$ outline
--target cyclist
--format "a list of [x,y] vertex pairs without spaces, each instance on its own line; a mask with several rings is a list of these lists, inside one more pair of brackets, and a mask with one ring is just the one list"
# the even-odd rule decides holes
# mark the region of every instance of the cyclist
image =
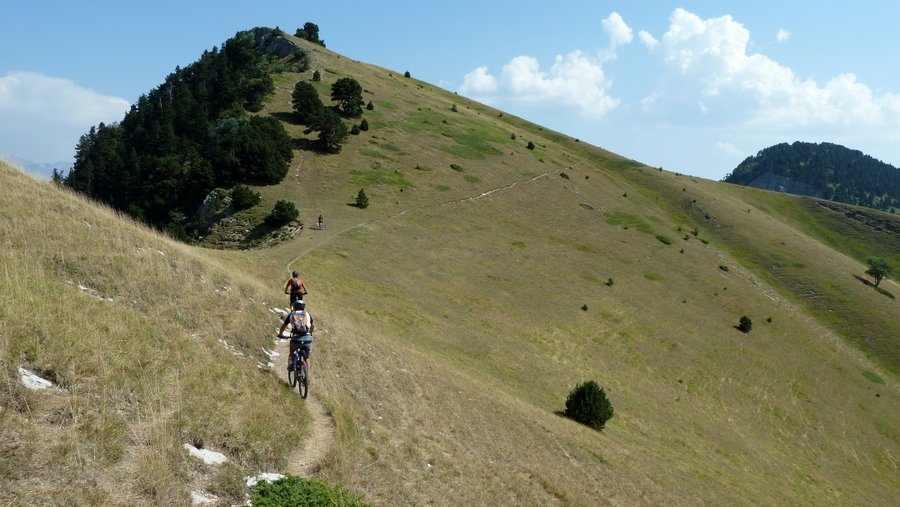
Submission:
[[320,230],[324,229],[325,225],[324,224],[324,218],[322,214],[321,213],[318,217],[317,224],[317,228]]
[[296,301],[301,299],[308,294],[307,290],[303,281],[299,276],[298,271],[292,271],[292,277],[286,283],[284,290],[284,294],[290,294],[290,302],[292,307]]
[[293,305],[293,310],[285,319],[278,333],[278,337],[283,337],[283,333],[287,326],[291,324],[290,348],[288,370],[293,369],[293,359],[295,351],[301,347],[305,353],[305,360],[308,376],[310,369],[310,358],[312,350],[313,332],[315,327],[313,318],[305,309],[306,303],[302,300],[296,300]]

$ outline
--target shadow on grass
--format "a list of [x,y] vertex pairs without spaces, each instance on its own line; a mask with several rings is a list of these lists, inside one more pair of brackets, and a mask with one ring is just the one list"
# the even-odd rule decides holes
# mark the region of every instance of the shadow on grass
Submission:
[[879,293],[892,299],[896,299],[895,295],[885,289],[881,287],[874,286],[874,284],[865,278],[861,277],[857,275],[851,275],[865,285],[871,287],[873,287],[875,291]]
[[297,118],[295,114],[291,112],[271,112],[270,115],[275,118],[281,121],[289,124],[298,125]]

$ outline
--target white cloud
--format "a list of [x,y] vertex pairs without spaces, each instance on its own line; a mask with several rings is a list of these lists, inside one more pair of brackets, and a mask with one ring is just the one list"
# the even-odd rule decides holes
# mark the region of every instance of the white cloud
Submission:
[[646,96],[641,99],[641,108],[643,112],[647,113],[652,112],[662,95],[658,92],[652,92]]
[[102,95],[66,79],[51,77],[29,72],[11,72],[0,78],[0,152],[7,153],[36,162],[56,162],[73,158],[75,146],[80,136],[88,131],[90,127],[101,122],[120,121],[131,105],[123,98]]
[[782,28],[780,28],[777,33],[776,35],[776,39],[779,43],[783,43],[785,42],[791,37],[792,33]]
[[496,78],[488,74],[487,67],[481,66],[468,73],[464,78],[460,91],[466,94],[478,95],[495,93],[498,89],[498,83]]
[[615,50],[618,46],[628,44],[632,41],[633,37],[632,29],[626,24],[624,20],[617,12],[613,12],[606,18],[601,23],[604,29],[610,35],[610,49]]
[[529,106],[560,107],[568,108],[583,116],[596,118],[604,116],[619,105],[619,100],[607,94],[613,83],[605,74],[602,64],[616,58],[616,48],[631,42],[633,38],[632,30],[618,13],[613,12],[600,23],[609,37],[609,48],[592,55],[577,49],[565,55],[557,55],[550,70],[543,70],[538,60],[527,55],[517,56],[504,65],[498,78],[490,74],[486,66],[478,67],[467,74],[457,92],[491,104],[515,103]]
[[652,51],[659,45],[659,41],[651,34],[646,31],[642,30],[638,32],[638,37],[645,47]]
[[574,108],[581,114],[599,117],[617,106],[619,101],[607,95],[606,91],[610,84],[605,77],[600,61],[578,50],[565,56],[557,55],[553,67],[547,72],[542,71],[537,60],[531,57],[524,56],[516,57],[504,66],[500,78],[502,88],[510,93],[516,100],[528,103],[555,103]]
[[745,154],[733,144],[728,142],[719,141],[714,144],[714,150],[727,156],[734,158],[738,158],[743,156]]
[[679,79],[673,86],[681,86],[681,92],[672,95],[681,98],[692,93],[699,95],[708,111],[727,110],[732,121],[743,119],[750,123],[784,126],[829,125],[849,125],[874,126],[900,123],[900,95],[892,94],[876,96],[868,86],[857,81],[853,74],[841,74],[821,85],[812,80],[799,79],[791,69],[762,54],[748,52],[750,33],[744,26],[728,15],[716,18],[705,19],[678,7],[670,17],[670,25],[660,42],[662,60]]

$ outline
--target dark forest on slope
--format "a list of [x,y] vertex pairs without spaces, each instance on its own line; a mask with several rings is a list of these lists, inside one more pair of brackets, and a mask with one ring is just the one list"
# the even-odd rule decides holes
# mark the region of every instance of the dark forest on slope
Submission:
[[140,98],[120,123],[92,127],[78,142],[73,170],[64,177],[54,173],[55,179],[78,191],[182,238],[193,236],[208,226],[195,214],[207,194],[216,187],[230,187],[240,183],[261,185],[278,183],[287,172],[291,158],[292,141],[276,118],[248,115],[262,107],[264,97],[274,90],[272,75],[288,65],[300,67],[307,65],[307,54],[295,46],[280,49],[281,59],[271,49],[283,40],[277,30],[259,29],[238,33],[218,48],[205,52],[198,61],[167,76],[164,83]]
[[891,166],[861,152],[831,143],[815,143],[795,142],[791,144],[783,143],[769,147],[746,159],[724,178],[726,182],[766,189],[804,195],[894,212],[900,205],[900,169]]

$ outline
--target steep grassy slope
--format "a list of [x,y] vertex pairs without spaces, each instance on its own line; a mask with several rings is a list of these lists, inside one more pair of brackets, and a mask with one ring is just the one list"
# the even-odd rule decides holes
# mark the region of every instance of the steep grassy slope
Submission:
[[900,373],[900,322],[897,318],[899,289],[896,283],[890,282],[875,291],[867,280],[865,258],[870,255],[879,256],[900,267],[900,217],[876,211],[807,198],[803,198],[686,178],[647,177],[646,173],[633,175],[678,211],[695,220],[706,233],[712,236],[739,261],[778,287],[782,294],[808,310],[818,319],[839,333],[896,376]]
[[[320,211],[327,217],[327,231],[305,230],[299,238],[269,250],[243,254],[260,276],[281,280],[288,269],[299,268],[310,288],[310,309],[328,322],[318,337],[314,391],[324,396],[337,420],[338,443],[321,471],[378,504],[795,504],[892,504],[900,493],[898,388],[889,357],[897,352],[897,334],[883,326],[884,352],[868,358],[833,331],[826,310],[803,302],[804,287],[768,276],[762,254],[782,255],[820,287],[830,288],[850,311],[841,318],[852,324],[862,314],[887,327],[898,303],[869,289],[850,275],[864,271],[860,264],[814,240],[777,207],[750,204],[758,192],[658,171],[393,73],[316,48],[313,68],[323,71],[322,89],[346,74],[358,79],[377,108],[364,114],[373,129],[351,139],[340,155],[325,156],[298,150],[293,175],[280,186],[261,189],[266,199],[292,198],[309,224]],[[573,385],[591,377],[607,388],[617,414],[602,434],[555,415]],[[288,119],[291,83],[310,76],[284,74],[279,92],[264,111]],[[362,211],[347,205],[361,186],[370,195],[371,207]],[[742,315],[753,317],[754,331],[745,335],[734,329]]]
[[[265,286],[228,268],[207,253],[178,244],[71,193],[33,179],[6,165],[0,165],[0,376],[0,505],[176,505],[189,503],[191,489],[205,489],[232,503],[240,502],[246,490],[241,477],[283,467],[290,452],[299,446],[307,428],[302,402],[256,365],[267,360],[260,347],[270,347],[276,318],[269,312]],[[219,467],[206,467],[182,450],[184,442],[224,453],[231,461]],[[61,389],[30,391],[19,382],[20,366],[55,381]]]

